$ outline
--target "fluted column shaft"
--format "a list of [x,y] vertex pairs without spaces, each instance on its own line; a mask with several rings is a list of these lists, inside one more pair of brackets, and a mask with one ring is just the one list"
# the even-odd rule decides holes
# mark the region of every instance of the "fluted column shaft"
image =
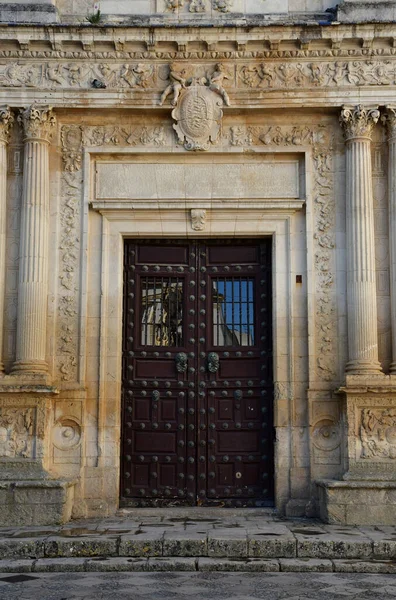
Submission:
[[352,374],[375,374],[381,371],[378,354],[377,310],[374,229],[371,152],[371,136],[373,128],[380,116],[378,109],[366,109],[359,106],[354,108],[343,107],[340,118],[344,131],[346,142],[346,200],[347,204],[346,215],[347,255],[347,308],[348,330],[348,361],[346,371]]
[[10,127],[13,121],[13,116],[8,107],[0,107],[0,374],[4,372],[3,355],[4,331],[5,292],[5,279],[6,271],[5,267],[6,259],[6,228],[7,216],[6,212],[7,196],[7,146],[9,138],[9,133]]
[[387,125],[389,154],[388,163],[388,184],[389,206],[389,237],[390,259],[390,288],[391,310],[392,358],[390,369],[391,374],[396,374],[396,107],[387,107],[386,112],[383,118],[384,123]]
[[46,332],[48,281],[49,191],[49,159],[48,148],[55,125],[55,118],[50,107],[34,105],[22,111],[18,118],[23,127],[25,140],[24,155],[23,190],[21,216],[20,251],[18,294],[16,360],[12,372],[29,373],[47,372],[46,353]]

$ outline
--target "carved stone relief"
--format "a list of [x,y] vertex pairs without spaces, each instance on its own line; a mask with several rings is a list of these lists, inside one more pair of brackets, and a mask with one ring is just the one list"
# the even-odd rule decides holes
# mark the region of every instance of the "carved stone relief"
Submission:
[[172,112],[172,117],[177,123],[173,126],[177,134],[179,140],[187,150],[208,150],[211,144],[215,144],[219,137],[223,112],[220,107],[224,104],[230,106],[229,96],[223,86],[224,80],[229,78],[223,64],[217,64],[212,74],[208,77],[195,77],[186,81],[181,74],[171,70],[170,76],[171,82],[161,96],[160,104],[162,105],[168,95],[173,92],[172,106],[176,106]]
[[223,13],[227,13],[231,11],[232,9],[233,0],[212,0],[212,6],[215,11],[218,11]]
[[9,458],[34,458],[33,449],[35,429],[35,408],[6,408],[0,407],[0,457]]
[[205,230],[206,224],[206,210],[204,209],[191,209],[191,226],[194,231],[201,231]]
[[[164,64],[156,64],[153,59],[180,60],[179,67],[198,73],[206,69],[208,64],[185,62],[192,59],[227,60],[227,69],[231,73],[236,68],[236,80],[231,82],[231,86],[237,89],[268,89],[272,90],[352,87],[369,86],[388,86],[396,84],[396,64],[391,60],[342,60],[313,62],[305,60],[293,61],[293,56],[298,55],[303,59],[312,52],[237,52],[167,52],[151,52],[132,53],[138,57],[138,62],[128,62],[131,53],[121,52],[95,53],[91,52],[81,53],[80,60],[65,61],[39,60],[27,62],[21,59],[16,62],[0,65],[0,87],[41,89],[90,88],[95,87],[94,81],[100,82],[100,88],[133,90],[139,92],[160,89]],[[253,59],[257,56],[265,57],[275,55],[292,60],[285,62],[258,62]],[[206,9],[204,0],[192,0],[189,5],[190,12],[202,12]],[[224,12],[229,0],[213,0],[222,3],[223,10],[218,3],[216,10]],[[248,62],[241,65],[243,55]],[[53,53],[64,56],[68,53]],[[238,63],[228,61],[238,59]],[[102,59],[95,57],[103,55]]]
[[361,449],[360,458],[364,459],[379,458],[396,460],[396,408],[375,409],[365,408],[361,410],[361,418],[360,422],[359,435],[361,442]]
[[54,425],[53,432],[53,442],[56,448],[63,451],[68,451],[77,447],[81,442],[81,428],[79,424],[75,419],[64,417]]

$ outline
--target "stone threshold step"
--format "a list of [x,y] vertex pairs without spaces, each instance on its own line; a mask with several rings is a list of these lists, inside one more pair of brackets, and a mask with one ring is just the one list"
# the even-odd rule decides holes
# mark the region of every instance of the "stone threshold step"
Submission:
[[396,560],[381,561],[371,560],[292,559],[234,559],[208,558],[204,557],[196,558],[165,557],[159,558],[136,558],[116,557],[108,558],[98,557],[96,558],[66,558],[22,560],[0,560],[0,573],[31,573],[64,572],[151,572],[192,571],[211,572],[215,571],[230,572],[319,572],[396,574]]

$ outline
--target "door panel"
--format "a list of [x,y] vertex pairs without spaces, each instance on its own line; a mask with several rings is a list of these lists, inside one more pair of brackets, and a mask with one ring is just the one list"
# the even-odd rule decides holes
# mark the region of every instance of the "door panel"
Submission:
[[171,240],[160,243],[125,241],[124,300],[123,419],[121,481],[122,505],[215,504],[230,506],[251,506],[269,503],[273,500],[272,375],[271,300],[271,266],[270,239],[257,242],[238,240],[211,242],[179,242]]

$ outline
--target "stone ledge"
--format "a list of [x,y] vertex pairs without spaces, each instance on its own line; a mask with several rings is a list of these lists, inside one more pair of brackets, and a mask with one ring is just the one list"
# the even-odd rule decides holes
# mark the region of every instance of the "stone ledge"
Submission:
[[55,525],[65,523],[70,520],[73,502],[75,481],[44,479],[28,479],[23,481],[7,480],[0,480],[0,526]]
[[393,22],[396,18],[396,2],[387,0],[385,1],[359,2],[344,1],[346,2],[340,4],[337,13],[337,19],[340,23]]
[[151,559],[127,558],[118,557],[114,558],[106,558],[102,557],[97,559],[71,558],[64,559],[0,560],[0,573],[59,572],[137,572],[160,571],[164,572],[179,571],[223,572],[325,572],[348,573],[365,573],[396,574],[396,565],[394,561],[330,560],[309,559],[305,560],[299,559],[262,560],[258,559],[234,559],[188,558],[172,557],[160,559],[156,558]]
[[379,481],[371,480],[365,481],[349,480],[345,481],[327,480],[316,481],[319,495],[320,517],[325,523],[352,525],[394,525],[396,521],[396,481]]

